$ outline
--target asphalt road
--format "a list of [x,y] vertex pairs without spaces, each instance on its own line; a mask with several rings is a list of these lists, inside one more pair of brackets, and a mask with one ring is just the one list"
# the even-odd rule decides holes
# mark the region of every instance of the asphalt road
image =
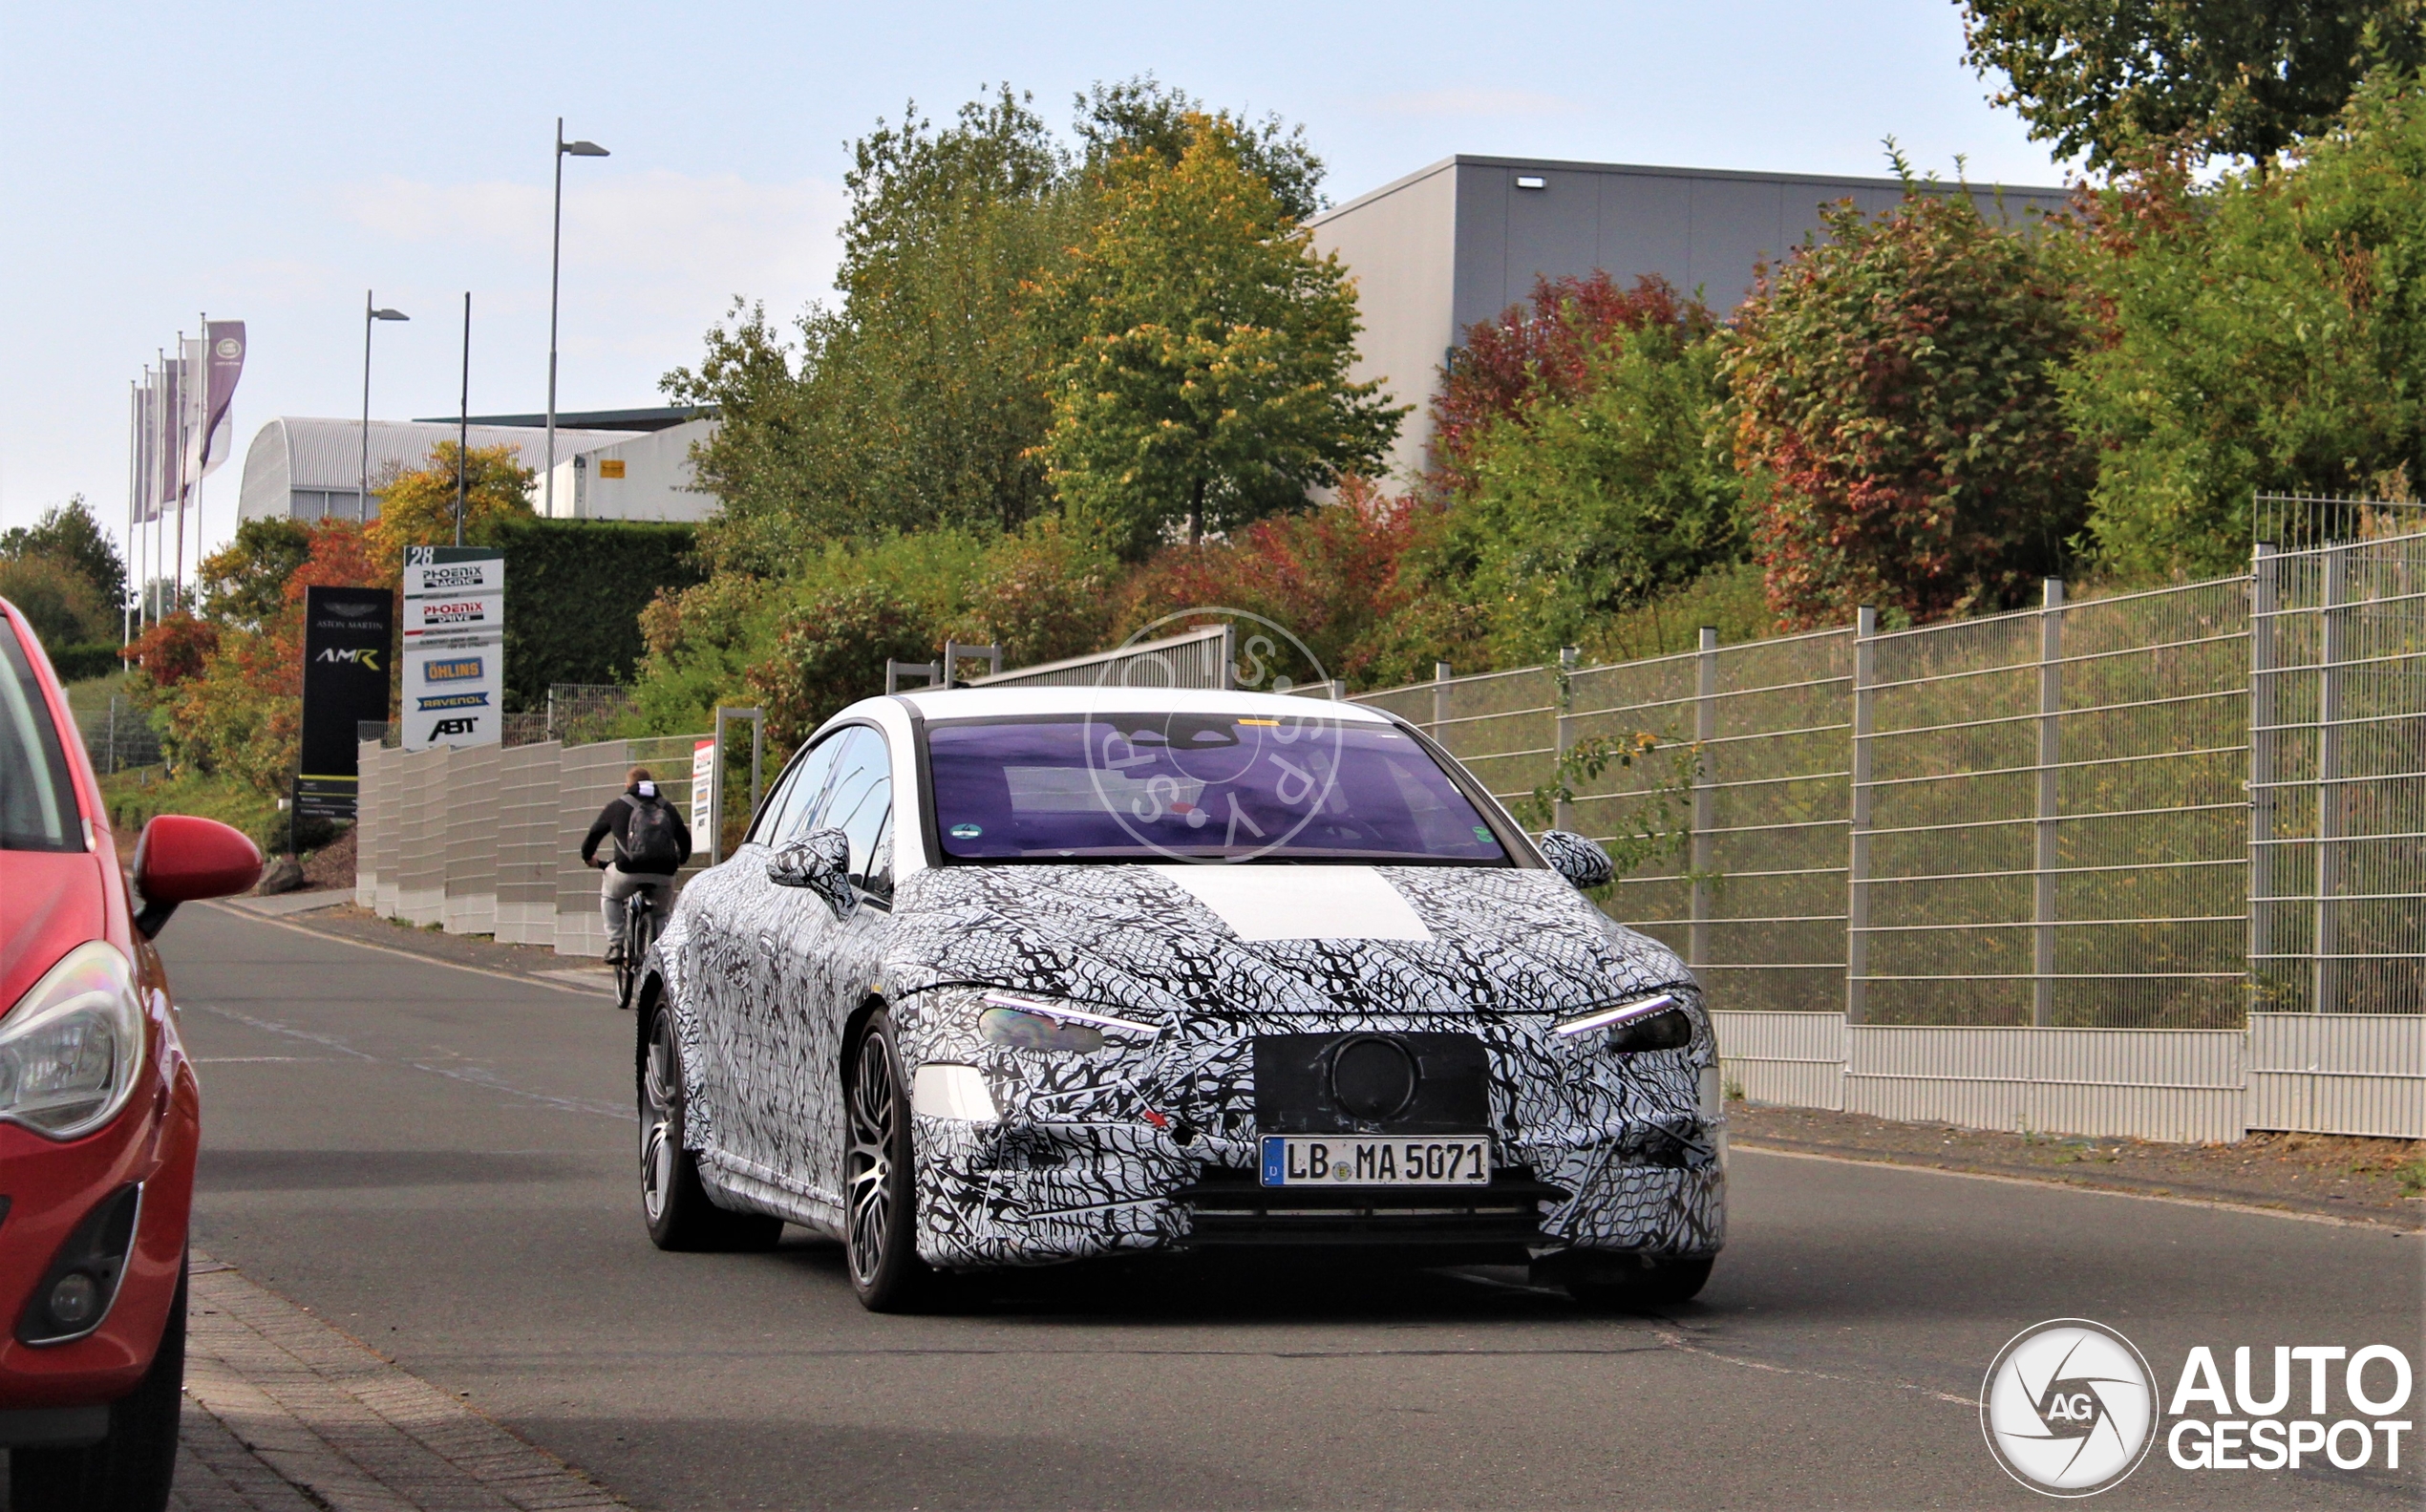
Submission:
[[[1510,1270],[1373,1273],[1303,1267],[1248,1273],[1135,1262],[1025,1274],[959,1316],[872,1317],[853,1302],[835,1246],[798,1233],[771,1255],[665,1255],[649,1246],[636,1214],[630,1021],[601,999],[424,962],[200,905],[183,910],[163,937],[206,1094],[197,1238],[204,1247],[586,1471],[642,1507],[863,1506],[2042,1506],[1990,1461],[1972,1401],[2000,1345],[2039,1319],[2088,1316],[2129,1334],[2169,1389],[2190,1346],[2273,1345],[2393,1343],[2420,1357],[2421,1240],[2386,1231],[2021,1183],[1737,1151],[1733,1167],[1733,1241],[1702,1300],[1660,1317],[1592,1317]],[[2188,1472],[2161,1448],[2097,1506],[2415,1506],[2417,1437],[2398,1471]]]

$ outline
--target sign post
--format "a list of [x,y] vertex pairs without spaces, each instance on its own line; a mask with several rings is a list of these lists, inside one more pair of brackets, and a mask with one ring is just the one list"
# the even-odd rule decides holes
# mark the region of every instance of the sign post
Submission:
[[364,722],[385,724],[388,718],[392,599],[383,588],[311,586],[307,590],[300,767],[293,797],[297,813],[317,818],[351,820],[355,817],[358,787],[357,726]]
[[403,741],[408,751],[501,742],[503,579],[502,552],[488,548],[408,546],[404,568]]

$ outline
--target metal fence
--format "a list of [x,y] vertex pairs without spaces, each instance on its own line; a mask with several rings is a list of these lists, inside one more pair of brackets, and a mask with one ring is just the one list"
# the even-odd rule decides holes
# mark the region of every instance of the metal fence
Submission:
[[[1610,912],[1678,948],[1709,987],[1732,1066],[1772,1098],[1909,1117],[2178,1138],[2226,1138],[2247,1117],[2341,1132],[2426,1134],[2426,534],[2259,555],[2253,575],[2068,604],[2056,583],[2036,610],[1888,632],[1866,611],[1851,628],[1689,652],[1609,667],[1553,666],[1432,681],[1358,696],[1426,727],[1512,806],[1571,791],[1557,821],[1610,842],[1664,826],[1669,844],[1612,889]],[[1651,754],[1591,777],[1563,756],[1597,735],[1629,750],[1640,733],[1656,740]],[[2286,1009],[2328,1017],[2302,1039],[2271,1027]],[[2415,519],[2396,508],[2341,512],[2374,522]],[[2310,1041],[2323,1047],[2303,1070],[2281,1059]],[[2327,511],[2309,511],[2303,531],[2332,529]]]
[[160,763],[163,758],[161,743],[145,712],[122,695],[112,695],[106,710],[89,716],[78,716],[78,727],[88,756],[96,772],[105,775]]
[[2255,998],[2262,1008],[2415,1013],[2426,993],[2426,534],[2277,553],[2260,548],[2252,588],[2249,904],[2247,945]]

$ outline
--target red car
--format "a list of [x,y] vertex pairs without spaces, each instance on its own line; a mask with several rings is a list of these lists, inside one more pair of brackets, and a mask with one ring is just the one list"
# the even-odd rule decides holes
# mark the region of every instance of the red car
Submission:
[[9,1448],[11,1507],[103,1512],[156,1512],[166,1504],[175,1459],[185,1336],[185,1252],[200,1126],[199,1091],[153,939],[179,903],[244,891],[258,879],[262,855],[241,832],[204,819],[162,815],[147,826],[137,849],[133,894],[121,875],[106,809],[47,656],[17,608],[0,599],[0,1445]]

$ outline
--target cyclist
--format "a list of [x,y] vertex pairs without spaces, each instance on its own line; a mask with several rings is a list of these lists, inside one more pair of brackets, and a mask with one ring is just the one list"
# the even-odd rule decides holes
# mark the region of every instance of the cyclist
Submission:
[[[637,765],[629,770],[626,791],[606,805],[591,826],[580,850],[584,862],[603,869],[602,911],[608,936],[607,962],[621,965],[625,956],[626,902],[643,888],[652,889],[651,902],[661,919],[670,914],[673,876],[692,855],[692,840],[681,813],[662,797],[649,769]],[[611,837],[615,844],[612,862],[597,854],[602,841]]]

